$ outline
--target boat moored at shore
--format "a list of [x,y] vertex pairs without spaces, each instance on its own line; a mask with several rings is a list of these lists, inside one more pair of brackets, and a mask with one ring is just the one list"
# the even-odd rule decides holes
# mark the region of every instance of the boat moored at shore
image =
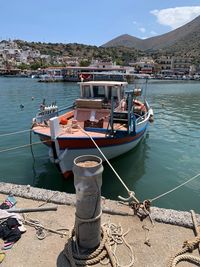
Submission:
[[72,172],[73,160],[78,156],[87,154],[100,156],[104,160],[102,153],[108,159],[114,158],[127,152],[136,146],[140,142],[146,131],[151,117],[153,113],[146,99],[142,99],[142,90],[139,88],[128,89],[128,82],[110,81],[90,81],[86,82],[80,82],[80,98],[77,98],[73,106],[65,113],[58,116],[53,113],[47,118],[41,114],[39,120],[38,117],[34,118],[34,123],[32,129],[35,134],[39,136],[40,140],[49,147],[49,156],[52,162],[56,164],[65,177],[71,176]]

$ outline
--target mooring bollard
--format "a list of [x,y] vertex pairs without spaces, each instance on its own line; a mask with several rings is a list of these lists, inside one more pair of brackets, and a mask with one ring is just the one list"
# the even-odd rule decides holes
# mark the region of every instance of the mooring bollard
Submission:
[[100,243],[101,239],[101,212],[102,214],[101,205],[101,196],[102,174],[103,170],[102,159],[96,156],[92,155],[85,155],[75,158],[73,168],[74,178],[74,184],[76,191],[76,206],[75,229],[75,234],[78,244],[81,248],[90,249],[97,247]]

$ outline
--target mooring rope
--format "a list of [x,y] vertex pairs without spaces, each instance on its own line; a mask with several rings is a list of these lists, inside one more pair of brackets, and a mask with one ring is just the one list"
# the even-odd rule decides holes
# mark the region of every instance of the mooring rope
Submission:
[[129,189],[122,179],[113,167],[104,154],[95,141],[92,137],[93,136],[89,135],[79,124],[79,127],[81,130],[82,131],[90,138],[96,147],[107,163],[115,174],[124,187],[127,191],[129,196],[133,197],[136,202],[139,203],[139,201],[134,195],[133,191],[129,190]]
[[[97,249],[91,253],[91,252],[88,254],[83,254],[77,253],[76,249],[75,251],[75,246],[73,246],[75,242],[74,237],[75,237],[75,233],[74,229],[72,230],[67,243],[64,250],[64,254],[68,259],[69,260],[72,267],[76,267],[78,265],[84,266],[89,265],[93,265],[104,259],[107,253],[105,249],[104,250],[105,243],[106,243],[108,239],[107,233],[102,227],[102,239]],[[115,266],[116,267],[115,263],[111,261],[111,263],[113,267]]]
[[20,145],[22,146],[13,147],[1,150],[0,149],[0,153],[6,152],[9,151],[16,150],[20,148],[31,147],[29,146],[40,144],[47,142],[49,142],[49,140],[45,140],[47,141],[43,141],[35,142],[30,144]]
[[199,176],[200,176],[200,173],[198,173],[198,174],[194,176],[185,182],[183,182],[183,183],[168,191],[164,193],[157,196],[157,197],[150,199],[150,202],[152,202],[170,193],[174,191],[188,183],[195,179]]
[[27,130],[23,130],[9,133],[1,134],[0,133],[0,137],[8,136],[16,134],[25,133],[23,132],[28,132],[31,130],[29,129]]
[[[133,266],[134,260],[133,252],[132,248],[125,239],[125,236],[128,232],[123,233],[122,227],[114,224],[106,224],[102,226],[101,231],[102,239],[98,247],[93,252],[87,253],[81,253],[83,254],[78,253],[76,245],[77,245],[75,238],[75,233],[74,229],[72,230],[69,238],[64,250],[64,254],[70,262],[71,266],[74,267],[78,265],[83,266],[93,265],[98,263],[105,264],[109,264],[104,262],[105,257],[107,256],[110,263],[112,267],[129,267]],[[117,245],[124,245],[129,251],[130,262],[125,266],[121,265],[118,258],[116,254]]]

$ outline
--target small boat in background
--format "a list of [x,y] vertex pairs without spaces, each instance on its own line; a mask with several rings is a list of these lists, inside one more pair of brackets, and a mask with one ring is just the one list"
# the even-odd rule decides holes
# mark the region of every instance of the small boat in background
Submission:
[[52,112],[44,107],[42,111],[33,119],[33,125],[32,129],[35,134],[39,136],[40,140],[49,147],[49,156],[52,162],[59,166],[59,169],[66,178],[72,175],[73,162],[76,157],[87,154],[100,156],[104,160],[101,154],[97,148],[99,148],[107,159],[112,159],[127,152],[136,146],[144,136],[151,117],[153,113],[146,99],[142,97],[142,88],[135,88],[129,89],[128,82],[110,81],[89,81],[87,82],[80,82],[80,97],[75,102],[64,114],[58,115],[58,109],[54,107]]

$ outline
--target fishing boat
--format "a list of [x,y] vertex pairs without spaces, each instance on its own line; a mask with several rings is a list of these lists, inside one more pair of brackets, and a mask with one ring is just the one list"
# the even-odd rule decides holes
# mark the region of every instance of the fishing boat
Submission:
[[145,97],[143,97],[142,88],[130,88],[127,82],[113,81],[90,81],[78,83],[80,87],[80,97],[76,99],[72,106],[66,108],[64,112],[58,111],[57,106],[50,109],[43,105],[41,110],[33,120],[32,130],[49,149],[49,157],[52,162],[56,164],[63,175],[67,178],[71,176],[74,159],[81,155],[95,155],[100,157],[104,160],[114,158],[123,154],[134,148],[138,144],[145,134],[150,120],[152,119],[153,113]]

